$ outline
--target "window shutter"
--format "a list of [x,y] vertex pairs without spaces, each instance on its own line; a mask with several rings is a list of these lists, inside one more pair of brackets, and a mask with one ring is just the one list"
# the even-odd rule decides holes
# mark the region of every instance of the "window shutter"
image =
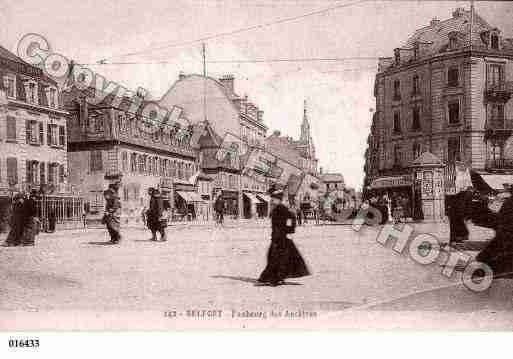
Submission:
[[12,158],[7,158],[7,175],[8,183],[12,185],[18,183],[17,168],[17,160],[18,159],[10,157]]
[[61,146],[65,146],[65,130],[64,126],[59,126],[59,145]]
[[48,102],[44,87],[42,84],[39,84],[38,89],[38,99],[39,105],[46,107],[48,107]]
[[46,182],[46,178],[45,174],[46,170],[46,164],[43,162],[41,162],[40,165],[40,183],[43,184]]
[[8,116],[7,119],[7,139],[10,140],[15,140],[17,139],[16,128],[16,120],[14,117]]
[[26,180],[25,178],[26,183],[31,183],[31,161],[27,160],[25,161],[26,167]]
[[31,122],[30,120],[26,120],[25,122],[26,130],[26,142],[27,144],[31,142],[30,141],[32,137],[32,133]]
[[44,145],[44,125],[43,123],[39,123],[39,141],[41,145]]
[[62,183],[64,182],[64,165],[60,164],[62,165],[59,165],[59,182]]
[[26,96],[25,87],[21,77],[18,74],[16,77],[16,85],[17,99],[21,101],[26,101]]
[[52,129],[50,124],[47,124],[47,144],[48,146],[52,145],[52,140],[51,131]]

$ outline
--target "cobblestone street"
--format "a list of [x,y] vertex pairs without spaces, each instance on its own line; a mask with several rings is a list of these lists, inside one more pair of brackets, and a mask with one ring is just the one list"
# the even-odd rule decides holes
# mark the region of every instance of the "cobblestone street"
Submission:
[[[253,286],[264,265],[270,231],[266,222],[241,224],[231,223],[223,228],[208,225],[187,227],[179,226],[169,228],[169,242],[150,242],[148,233],[139,228],[125,228],[123,244],[117,246],[103,245],[108,235],[101,229],[62,231],[52,235],[40,235],[36,247],[0,248],[0,308],[4,313],[68,311],[175,311],[186,314],[188,310],[254,311],[287,310],[314,311],[329,318],[357,311],[368,313],[395,313],[396,309],[423,313],[470,313],[506,311],[513,313],[510,280],[496,281],[489,291],[477,294],[466,289],[459,281],[460,274],[456,273],[449,279],[442,275],[440,264],[422,265],[376,242],[377,229],[366,227],[357,233],[348,225],[315,226],[311,225],[299,227],[293,238],[312,269],[313,276],[287,281],[287,285],[274,288]],[[492,234],[473,230],[471,240],[483,238]],[[501,321],[479,322],[483,326],[504,324],[505,317],[501,315]],[[429,232],[430,224],[418,226],[418,231]],[[356,323],[342,320],[342,325],[351,326]],[[445,228],[437,234],[443,237]]]

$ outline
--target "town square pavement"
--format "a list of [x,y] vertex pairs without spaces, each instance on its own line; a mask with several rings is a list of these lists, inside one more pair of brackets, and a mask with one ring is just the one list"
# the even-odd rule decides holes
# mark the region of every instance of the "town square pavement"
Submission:
[[[105,245],[108,239],[105,230],[98,228],[64,231],[39,236],[35,247],[0,248],[0,330],[27,329],[129,329],[238,328],[290,327],[313,328],[513,329],[512,279],[496,280],[487,291],[475,293],[461,283],[461,272],[456,272],[449,278],[441,274],[445,256],[430,265],[417,264],[406,252],[399,254],[392,250],[393,241],[384,246],[376,241],[380,228],[364,226],[357,230],[351,225],[308,225],[300,227],[292,236],[311,269],[312,276],[287,280],[285,285],[277,287],[261,287],[253,285],[264,267],[270,234],[269,222],[265,221],[239,223],[233,221],[222,227],[212,224],[194,225],[182,224],[169,227],[168,242],[150,242],[148,233],[139,227],[123,228],[124,239],[120,245]],[[415,232],[433,233],[442,243],[447,241],[447,225],[428,224],[415,225]],[[471,243],[482,243],[493,236],[493,232],[471,227]],[[472,255],[476,248],[461,248]]]

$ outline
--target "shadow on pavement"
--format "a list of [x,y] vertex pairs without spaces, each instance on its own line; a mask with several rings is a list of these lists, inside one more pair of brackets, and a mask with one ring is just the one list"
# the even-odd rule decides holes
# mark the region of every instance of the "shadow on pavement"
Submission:
[[[255,284],[259,283],[257,279],[255,278],[244,277],[238,276],[230,276],[218,275],[214,275],[216,276],[211,276],[211,278],[219,278],[235,280],[244,282],[249,283]],[[302,285],[301,283],[293,282],[288,282],[286,281],[279,285]]]
[[93,245],[106,246],[115,245],[115,243],[109,242],[98,242],[94,241],[93,242],[89,242],[87,243]]

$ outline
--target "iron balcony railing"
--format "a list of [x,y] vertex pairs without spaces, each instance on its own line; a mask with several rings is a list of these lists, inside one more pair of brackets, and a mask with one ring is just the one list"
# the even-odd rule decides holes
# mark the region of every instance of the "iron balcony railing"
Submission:
[[485,94],[488,100],[495,101],[507,101],[512,98],[513,92],[513,81],[502,81],[495,83],[488,83],[485,90]]
[[486,161],[486,168],[489,169],[513,169],[513,159],[511,158],[502,158],[498,159],[490,159]]
[[485,130],[498,131],[512,131],[513,129],[513,118],[509,118],[498,117],[494,118],[488,118]]

